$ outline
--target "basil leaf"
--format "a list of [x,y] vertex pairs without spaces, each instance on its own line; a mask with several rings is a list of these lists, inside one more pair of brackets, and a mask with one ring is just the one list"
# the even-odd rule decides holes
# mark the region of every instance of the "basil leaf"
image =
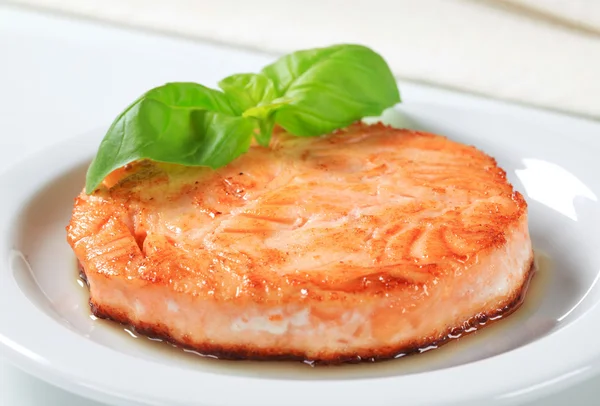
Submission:
[[291,103],[291,100],[286,98],[278,98],[267,104],[260,104],[255,107],[250,108],[245,111],[242,115],[245,117],[251,117],[256,118],[260,120],[265,119],[273,115],[273,113],[282,107]]
[[113,123],[101,143],[96,156],[88,169],[86,180],[86,193],[92,193],[104,179],[111,172],[131,162],[142,159],[193,166],[205,166],[216,168],[227,164],[240,155],[248,150],[252,137],[255,124],[252,119],[235,116],[235,111],[224,94],[218,91],[193,83],[171,83],[151,90],[130,105]]
[[274,114],[277,110],[291,101],[283,99],[276,99],[268,104],[263,104],[250,108],[243,113],[243,117],[251,117],[256,119],[258,123],[259,133],[257,133],[255,137],[260,145],[266,147],[269,145],[275,123]]
[[295,52],[285,56],[263,69],[262,73],[272,80],[279,96],[290,100],[289,104],[280,107],[275,113],[275,122],[292,134],[300,136],[312,136],[324,134],[346,126],[367,116],[378,116],[386,109],[401,101],[396,81],[386,62],[379,54],[363,46],[346,44]]
[[202,109],[210,111],[219,112],[230,115],[238,115],[225,94],[221,92],[196,83],[188,82],[175,82],[154,88],[144,94],[140,99],[153,99],[170,106],[174,107]]
[[255,134],[255,137],[260,146],[267,147],[269,146],[273,130],[275,124],[273,114],[271,116],[262,120],[258,120],[259,129],[259,133]]
[[238,74],[230,76],[220,81],[218,85],[224,92],[232,103],[237,109],[238,114],[256,119],[259,132],[254,136],[259,144],[266,147],[269,145],[274,125],[274,121],[273,114],[278,108],[286,103],[279,100],[274,102],[276,95],[275,87],[272,81],[266,76],[262,74],[255,74],[249,73],[245,74]]
[[313,136],[329,133],[368,116],[378,116],[386,109],[399,102],[400,98],[395,79],[381,56],[368,48],[358,45],[337,45],[329,47],[294,52],[267,66],[258,74],[251,73],[232,75],[218,82],[222,91],[211,89],[195,83],[170,83],[153,89],[143,95],[127,108],[113,123],[104,138],[86,176],[86,192],[91,193],[113,171],[131,162],[142,159],[192,166],[205,166],[216,168],[227,164],[248,150],[253,136],[262,147],[269,145],[274,126],[279,125],[292,135]]
[[257,106],[261,104],[267,104],[277,97],[274,83],[267,76],[260,74],[246,73],[248,74],[238,74],[227,77],[219,82],[218,85],[223,91],[229,99],[237,108],[237,114],[240,115],[246,110]]

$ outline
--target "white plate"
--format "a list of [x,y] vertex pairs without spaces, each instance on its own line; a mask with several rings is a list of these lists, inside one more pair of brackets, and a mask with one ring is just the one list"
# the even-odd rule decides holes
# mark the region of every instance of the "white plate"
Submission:
[[200,358],[142,338],[133,339],[119,326],[90,318],[85,289],[78,286],[75,259],[64,238],[74,196],[81,190],[85,170],[102,136],[102,131],[67,141],[31,157],[0,176],[0,259],[0,342],[6,355],[25,370],[60,387],[99,400],[116,404],[189,405],[256,405],[267,406],[316,404],[379,405],[503,405],[520,402],[555,391],[597,372],[600,366],[600,344],[597,333],[600,322],[600,288],[596,285],[600,272],[600,161],[595,157],[600,149],[600,133],[593,134],[598,127],[574,120],[569,133],[555,132],[552,127],[506,114],[422,104],[408,104],[386,117],[396,124],[436,132],[476,146],[496,157],[517,189],[527,197],[530,214],[530,228],[541,266],[524,307],[513,316],[472,336],[427,353],[384,363],[314,369],[300,364],[279,364],[221,361]]

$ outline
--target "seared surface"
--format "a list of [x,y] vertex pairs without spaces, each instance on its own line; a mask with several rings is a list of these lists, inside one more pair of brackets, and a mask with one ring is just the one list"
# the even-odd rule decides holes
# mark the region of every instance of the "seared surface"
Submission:
[[216,171],[142,162],[113,175],[99,191],[89,197],[82,193],[76,200],[67,236],[89,280],[92,306],[97,315],[116,320],[205,353],[252,358],[291,358],[334,362],[387,357],[443,339],[452,330],[481,314],[492,315],[516,302],[529,274],[532,259],[525,200],[514,191],[493,159],[473,148],[433,135],[384,127],[357,125],[333,135],[319,138],[299,138],[278,134],[270,149],[256,146],[228,166]]

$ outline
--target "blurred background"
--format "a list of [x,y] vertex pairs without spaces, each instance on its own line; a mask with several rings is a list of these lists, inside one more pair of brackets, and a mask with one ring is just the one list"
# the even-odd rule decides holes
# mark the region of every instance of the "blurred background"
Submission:
[[340,42],[354,42],[368,45],[383,54],[399,77],[487,96],[600,119],[600,1],[592,0],[382,0],[356,1],[332,0],[255,0],[251,1],[219,0],[19,0],[15,3],[122,25],[212,41],[272,53],[281,53],[298,49]]

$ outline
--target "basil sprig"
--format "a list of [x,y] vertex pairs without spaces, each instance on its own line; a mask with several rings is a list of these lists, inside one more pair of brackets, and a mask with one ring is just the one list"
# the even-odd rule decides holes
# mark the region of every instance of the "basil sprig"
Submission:
[[285,56],[267,66],[259,73],[236,74],[220,80],[219,91],[194,83],[169,83],[146,92],[122,112],[112,124],[101,143],[96,156],[88,169],[86,180],[86,193],[92,193],[111,172],[129,163],[143,159],[189,166],[206,166],[214,169],[226,165],[248,150],[253,136],[261,146],[268,146],[275,123],[295,136],[317,136],[345,127],[365,117],[379,115],[387,108],[401,101],[396,82],[386,62],[379,54],[364,46],[343,44],[329,47],[298,51]]

